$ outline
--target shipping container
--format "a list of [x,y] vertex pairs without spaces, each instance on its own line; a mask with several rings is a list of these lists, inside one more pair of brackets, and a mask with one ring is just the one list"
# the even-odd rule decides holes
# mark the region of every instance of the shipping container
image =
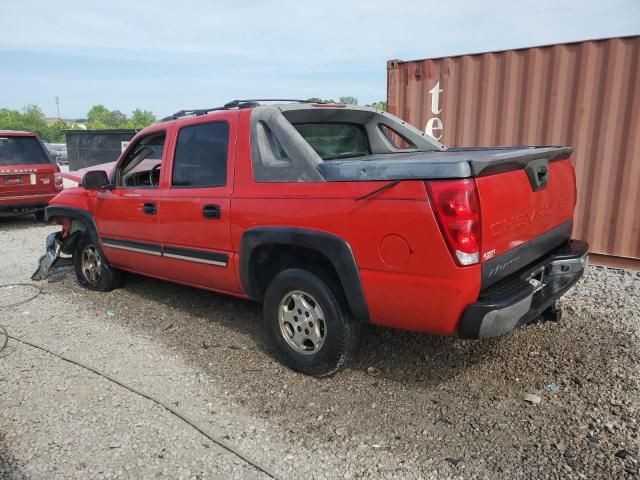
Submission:
[[392,60],[387,63],[387,99],[389,112],[406,120],[448,146],[557,145],[574,146],[573,159],[576,169],[579,196],[575,214],[574,237],[587,240],[595,260],[610,265],[640,268],[640,35],[513,50],[409,61]]
[[134,129],[115,129],[87,130],[76,129],[65,131],[68,160],[70,170],[76,170],[87,167],[110,162],[117,160],[120,154],[137,131]]

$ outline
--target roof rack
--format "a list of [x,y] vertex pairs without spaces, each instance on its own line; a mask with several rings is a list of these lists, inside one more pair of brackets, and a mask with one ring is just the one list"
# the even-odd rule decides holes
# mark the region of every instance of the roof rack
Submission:
[[251,108],[260,105],[260,102],[286,102],[309,103],[325,103],[311,100],[270,98],[272,99],[236,99],[231,101],[220,107],[207,108],[201,109],[181,110],[160,120],[163,121],[175,120],[182,117],[189,116],[197,116],[206,114],[214,111],[227,110],[235,108],[241,109],[242,108]]

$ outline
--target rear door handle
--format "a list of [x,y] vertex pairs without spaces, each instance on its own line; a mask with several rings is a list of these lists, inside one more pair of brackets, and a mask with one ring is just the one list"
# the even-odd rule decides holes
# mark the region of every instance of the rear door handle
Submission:
[[219,205],[205,205],[203,208],[203,216],[204,218],[213,219],[219,219],[221,215],[221,210]]
[[155,215],[157,213],[157,209],[155,204],[153,203],[145,203],[143,206],[143,210],[145,214],[151,215]]

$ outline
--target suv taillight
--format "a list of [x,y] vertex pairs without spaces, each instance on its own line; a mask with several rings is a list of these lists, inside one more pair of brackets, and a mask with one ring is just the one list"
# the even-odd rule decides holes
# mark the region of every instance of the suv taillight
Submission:
[[473,179],[432,181],[426,183],[436,217],[447,244],[458,264],[464,266],[475,264],[480,261],[481,242],[480,207],[476,185]]
[[63,188],[63,178],[57,174],[54,174],[54,181],[55,189],[58,190],[62,190]]

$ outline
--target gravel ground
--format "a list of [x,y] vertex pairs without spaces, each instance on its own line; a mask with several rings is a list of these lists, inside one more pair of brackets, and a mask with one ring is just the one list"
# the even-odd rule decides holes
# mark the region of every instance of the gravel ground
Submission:
[[[0,288],[0,318],[12,335],[25,338],[106,372],[174,406],[207,429],[277,473],[278,478],[435,478],[639,478],[640,424],[640,273],[595,267],[564,299],[562,322],[531,325],[500,338],[474,342],[368,327],[360,353],[352,365],[332,378],[317,380],[293,373],[273,360],[260,330],[260,307],[252,303],[132,275],[123,289],[103,295],[81,289],[69,274],[62,281],[40,283],[44,293],[24,304],[3,308],[10,300],[27,299],[34,291],[28,287]],[[0,359],[0,477],[61,478],[267,478],[258,470],[215,444],[159,406],[89,372],[12,340]],[[26,218],[0,221],[0,285],[29,281],[48,232],[55,229]]]

